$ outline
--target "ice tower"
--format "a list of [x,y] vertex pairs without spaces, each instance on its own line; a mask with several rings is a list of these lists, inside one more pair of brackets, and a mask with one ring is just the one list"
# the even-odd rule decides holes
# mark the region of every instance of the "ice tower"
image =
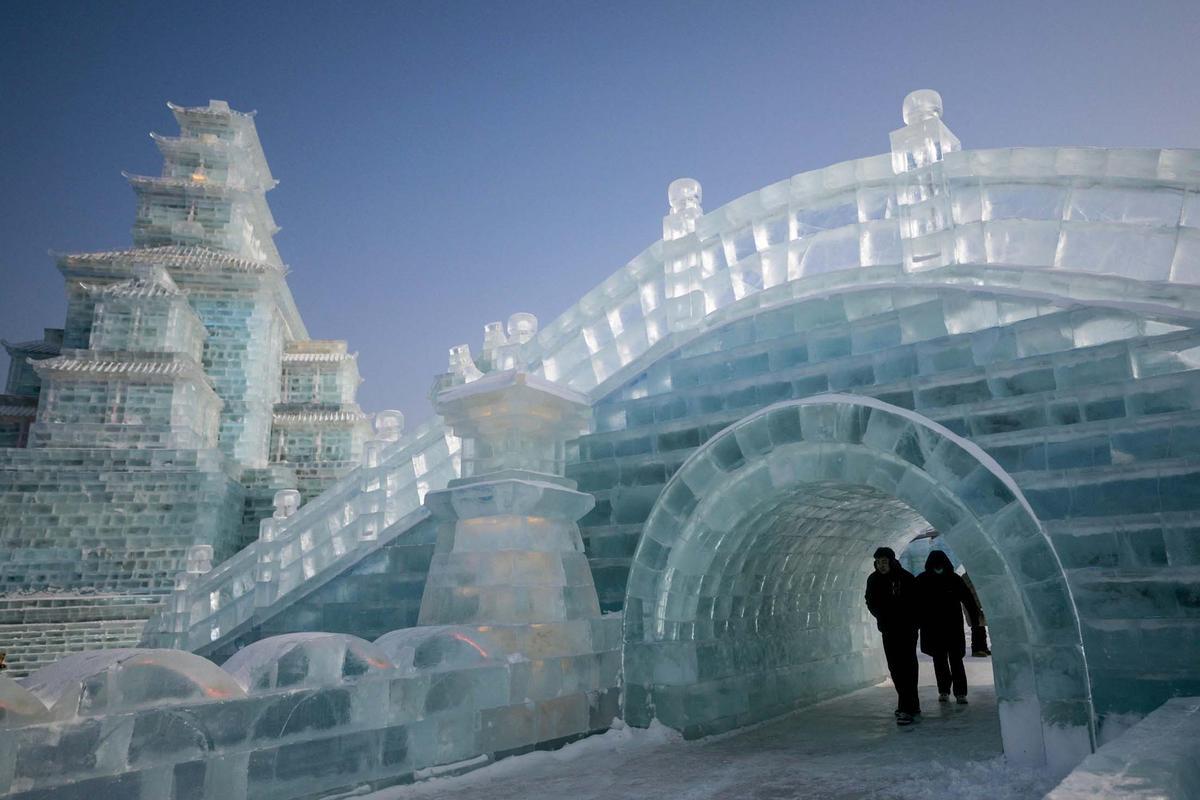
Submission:
[[65,329],[46,333],[45,341],[6,345],[11,359],[8,386],[0,410],[0,463],[0,590],[13,593],[48,592],[53,598],[2,600],[8,613],[0,629],[0,645],[18,672],[67,650],[136,643],[143,622],[173,585],[192,548],[210,548],[218,564],[254,538],[277,490],[299,488],[309,498],[358,464],[369,423],[354,399],[359,380],[353,357],[342,342],[309,342],[272,237],[278,231],[265,198],[274,185],[252,118],[214,100],[197,109],[170,105],[181,132],[176,136],[151,135],[165,159],[161,176],[127,175],[137,200],[132,249],[62,255],[57,261],[66,283],[68,305]]

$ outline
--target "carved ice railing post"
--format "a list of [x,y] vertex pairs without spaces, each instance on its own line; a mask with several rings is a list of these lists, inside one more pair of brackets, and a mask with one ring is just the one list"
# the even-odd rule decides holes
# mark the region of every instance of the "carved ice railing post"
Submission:
[[663,219],[663,245],[664,287],[668,331],[672,332],[686,330],[697,324],[707,313],[703,284],[701,244],[696,231],[698,221],[703,216],[701,183],[693,178],[678,178],[668,185],[669,212]]
[[265,518],[259,522],[259,537],[257,543],[257,561],[255,567],[255,608],[269,607],[274,601],[278,584],[278,576],[274,543],[277,531],[276,527],[277,523],[274,518]]
[[905,270],[917,271],[951,265],[955,260],[955,235],[949,188],[941,162],[947,154],[962,149],[959,140],[942,121],[943,105],[939,94],[932,90],[916,90],[904,99],[902,112],[904,127],[890,134],[893,173],[897,175],[896,192]]
[[168,646],[174,649],[188,649],[193,588],[205,574],[212,570],[213,549],[211,545],[193,545],[188,548],[185,558],[185,569],[176,575],[170,601],[170,606],[165,634],[169,640]]
[[362,491],[356,500],[358,524],[358,543],[367,543],[376,541],[381,530],[383,514],[386,502],[386,479],[379,464],[379,452],[383,443],[378,441],[369,441],[364,449],[364,481]]
[[261,520],[257,550],[257,562],[255,568],[255,591],[254,604],[256,608],[267,607],[274,603],[277,596],[279,582],[277,537],[283,521],[294,514],[300,506],[300,492],[291,489],[278,491],[275,495],[273,503],[275,510],[272,517]]

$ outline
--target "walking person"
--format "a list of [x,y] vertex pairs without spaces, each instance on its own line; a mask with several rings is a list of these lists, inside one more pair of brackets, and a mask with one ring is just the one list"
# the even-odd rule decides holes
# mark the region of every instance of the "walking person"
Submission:
[[877,627],[881,634],[889,672],[898,696],[898,705],[895,713],[897,725],[910,725],[921,712],[917,690],[918,670],[916,651],[918,635],[918,590],[915,577],[901,566],[891,548],[881,547],[874,552],[874,570],[868,578],[865,597],[868,609],[877,622]]
[[943,551],[934,550],[928,554],[924,571],[916,578],[920,599],[920,629],[921,651],[932,657],[939,695],[939,702],[948,702],[952,690],[958,704],[967,704],[968,687],[963,660],[966,646],[963,619],[964,607],[972,628],[979,625],[979,608],[972,593],[962,578],[955,573],[949,558]]

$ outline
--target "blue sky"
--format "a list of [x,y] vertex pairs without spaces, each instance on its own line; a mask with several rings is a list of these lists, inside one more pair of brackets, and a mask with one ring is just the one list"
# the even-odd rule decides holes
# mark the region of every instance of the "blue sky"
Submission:
[[450,346],[466,342],[478,349],[484,323],[529,310],[546,324],[659,236],[667,182],[684,174],[701,180],[708,210],[796,172],[884,151],[908,90],[929,87],[943,93],[947,122],[968,148],[1057,144],[1200,147],[1200,17],[1195,2],[1085,3],[450,2],[69,3],[7,1],[0,9],[0,335],[10,340],[33,338],[64,320],[63,284],[47,251],[95,250],[129,245],[134,199],[119,171],[156,174],[161,163],[148,131],[175,132],[165,101],[198,105],[219,97],[240,110],[258,109],[258,130],[279,185],[268,197],[282,230],[277,238],[299,306],[313,337],[348,339],[366,379],[359,397],[366,409],[399,408],[414,422],[431,413],[426,393]]

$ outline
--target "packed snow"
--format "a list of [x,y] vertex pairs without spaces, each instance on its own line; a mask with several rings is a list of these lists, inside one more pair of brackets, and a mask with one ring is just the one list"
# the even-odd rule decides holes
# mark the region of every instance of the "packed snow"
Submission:
[[698,741],[683,741],[678,733],[657,724],[646,730],[629,728],[617,721],[610,731],[549,752],[540,751],[506,759],[455,777],[434,777],[414,785],[390,788],[366,796],[367,800],[450,800],[611,800],[615,798],[656,797],[683,800],[809,800],[832,798],[887,800],[954,798],[965,800],[1023,800],[1042,797],[1057,781],[1051,774],[1008,766],[1003,758],[990,660],[967,658],[970,705],[938,703],[930,660],[921,660],[922,720],[909,728],[899,728],[893,723],[894,689],[886,682],[754,727]]

